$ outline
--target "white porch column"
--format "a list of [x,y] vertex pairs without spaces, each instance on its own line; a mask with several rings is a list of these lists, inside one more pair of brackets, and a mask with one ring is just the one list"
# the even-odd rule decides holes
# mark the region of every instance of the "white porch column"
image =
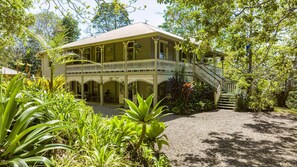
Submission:
[[100,80],[99,90],[100,92],[100,105],[103,106],[104,104],[104,92],[102,91],[104,91],[103,87],[104,89],[103,84],[104,84],[103,81],[103,76],[101,73]]
[[192,70],[193,74],[193,82],[195,78],[194,76],[196,75],[194,75],[195,73],[196,68],[195,70],[196,66],[196,60],[197,56],[193,51],[193,57],[194,55],[193,60],[193,64],[192,62],[193,66],[193,72]]
[[[124,70],[126,74],[125,74],[124,89],[124,98],[126,99],[130,98],[128,96],[128,74],[126,73],[127,71],[127,49],[129,41],[125,42],[123,42],[124,50],[125,68],[124,66],[125,69]],[[126,102],[125,104],[125,108],[126,108],[128,107]]]
[[154,62],[155,67],[154,82],[153,86],[154,92],[154,96],[153,105],[155,106],[157,104],[158,100],[158,81],[157,70],[158,66],[157,68],[158,54],[158,44],[159,38],[153,38],[155,37],[151,38],[154,40],[154,45],[155,49],[154,47],[155,55],[155,64]]
[[102,60],[100,60],[101,64],[101,72],[100,81],[101,79],[100,84],[100,88],[99,86],[100,94],[100,105],[103,106],[104,104],[104,94],[103,90],[104,92],[103,86],[104,82],[103,84],[103,74],[104,68],[103,64],[104,58],[104,45],[102,45],[98,46],[100,47],[101,55],[100,59]]
[[81,99],[84,99],[84,76],[82,76],[81,79]]
[[99,48],[100,48],[101,56],[100,63],[101,61],[101,70],[103,73],[103,67],[104,69],[102,62],[103,64],[104,58],[104,45],[100,45]]
[[224,57],[221,58],[222,64],[222,78],[224,75]]
[[214,73],[217,73],[217,57],[215,57],[217,56],[213,57],[214,65]]
[[[126,99],[130,98],[128,96],[128,75],[125,75],[124,89],[124,98]],[[125,101],[125,108],[127,108],[127,104]]]
[[127,48],[130,41],[125,41],[127,42],[122,42],[124,47],[124,55],[125,65],[125,69],[124,69],[126,73],[127,71]]
[[174,46],[175,50],[175,60],[176,64],[175,68],[178,69],[179,65],[179,45],[176,41],[175,44],[175,48]]

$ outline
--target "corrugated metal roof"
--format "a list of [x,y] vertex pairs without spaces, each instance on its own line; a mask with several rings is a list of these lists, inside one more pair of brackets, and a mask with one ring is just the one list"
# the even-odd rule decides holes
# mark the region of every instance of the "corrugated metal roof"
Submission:
[[87,45],[103,42],[104,42],[121,39],[149,34],[157,33],[162,34],[168,36],[177,40],[183,40],[183,38],[155,27],[144,23],[137,23],[130,25],[117,29],[104,33],[100,34],[96,36],[83,39],[64,45],[63,48],[69,48],[78,46]]
[[15,70],[5,67],[1,67],[1,74],[8,75],[16,75],[18,72]]

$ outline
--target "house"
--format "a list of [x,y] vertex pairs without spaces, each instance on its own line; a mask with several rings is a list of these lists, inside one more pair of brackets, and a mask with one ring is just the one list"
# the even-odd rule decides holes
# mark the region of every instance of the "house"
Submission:
[[[223,84],[222,74],[223,70],[215,66],[206,65],[202,60],[198,62],[194,53],[190,52],[186,53],[175,47],[185,40],[178,36],[147,24],[143,23],[136,23],[92,37],[76,41],[62,46],[66,51],[75,53],[81,56],[80,59],[89,60],[93,62],[76,62],[69,64],[59,66],[56,71],[56,75],[65,75],[69,90],[76,94],[78,98],[84,98],[90,101],[98,102],[102,105],[105,103],[115,103],[124,104],[124,98],[128,98],[136,102],[136,91],[142,96],[146,97],[152,93],[155,93],[154,102],[156,104],[158,100],[166,96],[166,88],[168,79],[174,75],[175,70],[184,66],[185,68],[185,74],[188,81],[192,81],[198,79],[211,85],[216,90]],[[45,55],[41,57],[42,69],[42,73],[45,77],[49,77],[50,73],[49,67],[50,63],[47,56]],[[205,58],[211,58],[216,66],[218,61],[217,56],[223,60],[224,54],[210,51]]]
[[6,67],[0,67],[1,73],[2,75],[11,77],[16,75],[19,73],[17,71]]

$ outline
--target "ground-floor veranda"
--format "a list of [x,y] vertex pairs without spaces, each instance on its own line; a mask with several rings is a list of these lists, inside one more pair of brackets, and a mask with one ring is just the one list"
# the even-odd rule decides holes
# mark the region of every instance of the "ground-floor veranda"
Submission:
[[[144,98],[148,97],[150,94],[155,93],[154,104],[156,104],[158,100],[163,98],[168,95],[169,87],[168,79],[174,75],[165,75],[153,74],[151,75],[95,75],[86,75],[82,76],[78,75],[68,76],[66,77],[67,81],[67,86],[68,90],[74,93],[77,98],[82,98],[87,100],[87,101],[100,103],[101,105],[109,103],[118,104],[124,104],[124,98],[129,99],[135,102],[137,101],[137,92]],[[188,76],[188,80],[192,80],[194,78],[192,76]]]

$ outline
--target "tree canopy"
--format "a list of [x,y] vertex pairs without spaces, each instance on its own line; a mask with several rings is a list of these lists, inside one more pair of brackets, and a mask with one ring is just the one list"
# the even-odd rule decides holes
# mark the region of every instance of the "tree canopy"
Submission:
[[62,25],[65,29],[66,36],[65,37],[67,38],[67,42],[71,42],[75,41],[79,38],[80,34],[80,30],[78,26],[78,21],[77,21],[72,17],[74,16],[69,15],[65,15],[67,16],[63,17],[62,21]]
[[131,24],[132,20],[129,19],[129,14],[127,10],[127,5],[118,1],[119,0],[115,0],[111,2],[104,2],[106,1],[98,2],[98,10],[95,16],[93,17],[92,22],[92,26],[96,31],[96,33],[102,33],[119,28]]
[[23,35],[22,26],[29,26],[33,24],[34,22],[34,16],[31,14],[27,14],[26,9],[32,6],[32,1],[28,0],[29,1],[17,1],[5,0],[1,0],[0,3],[0,50],[4,49],[2,48],[9,45],[13,43],[15,37],[11,34],[13,34],[17,36],[21,36]]
[[264,1],[260,0],[218,0],[201,1],[199,0],[175,0],[161,0],[158,2],[169,3],[165,15],[165,23],[161,26],[165,29],[181,35],[187,38],[193,38],[197,41],[202,41],[202,44],[208,44],[213,48],[224,52],[230,55],[226,58],[227,64],[227,72],[229,72],[229,77],[239,82],[238,89],[248,94],[250,108],[255,109],[264,108],[273,105],[273,100],[274,94],[278,94],[288,88],[288,80],[292,81],[292,78],[296,71],[293,67],[296,54],[296,32],[297,4],[295,0],[282,0],[278,1],[274,0],[268,0]]

